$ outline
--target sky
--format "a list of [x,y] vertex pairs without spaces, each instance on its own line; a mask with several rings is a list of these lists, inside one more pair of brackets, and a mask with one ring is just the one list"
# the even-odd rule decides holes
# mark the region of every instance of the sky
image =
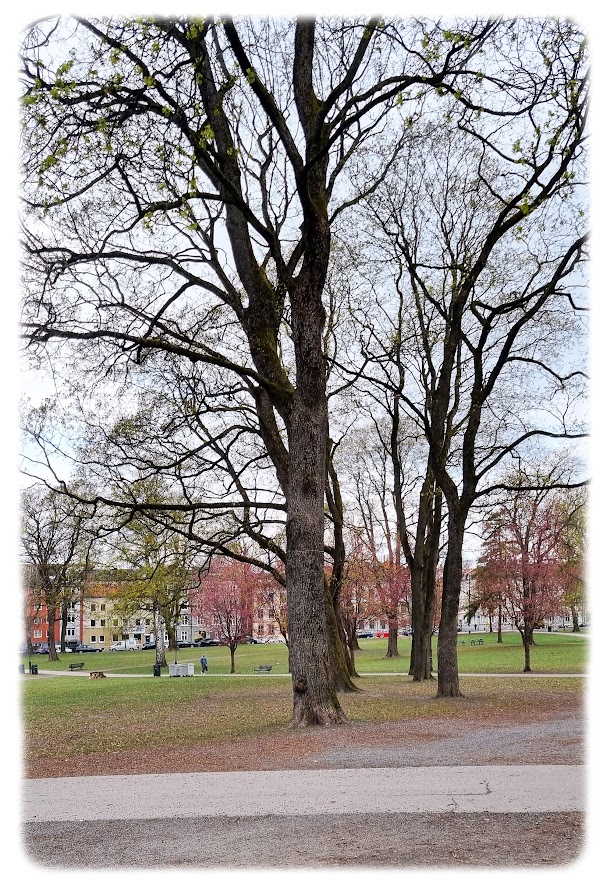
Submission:
[[[481,13],[487,15],[564,15],[578,20],[589,38],[594,66],[592,187],[593,234],[591,355],[593,428],[591,448],[592,506],[590,517],[590,588],[595,628],[589,692],[589,761],[591,765],[589,847],[583,859],[571,867],[535,873],[536,888],[561,893],[573,889],[575,883],[591,883],[591,889],[597,889],[606,839],[603,832],[609,775],[605,747],[604,723],[608,699],[603,680],[602,650],[605,643],[598,641],[609,627],[607,574],[604,563],[609,529],[608,508],[610,504],[608,428],[610,377],[610,315],[607,280],[608,231],[607,210],[610,206],[606,123],[610,18],[606,3],[529,0],[510,4],[466,2],[378,3],[351,2],[326,2],[323,8],[324,14],[370,14],[372,9],[387,14]],[[35,18],[52,12],[77,10],[79,14],[202,13],[201,4],[168,5],[156,2],[132,6],[117,2],[81,0],[72,6],[26,1],[3,10],[0,61],[5,92],[2,141],[4,191],[2,256],[3,320],[0,329],[1,414],[3,429],[0,441],[3,477],[2,548],[6,630],[2,691],[4,715],[14,720],[5,736],[4,764],[12,808],[3,810],[3,843],[12,868],[19,873],[19,887],[36,882],[44,885],[46,891],[65,890],[75,877],[64,871],[44,872],[21,858],[18,827],[19,793],[19,721],[12,632],[19,624],[17,561],[18,509],[16,460],[18,449],[17,412],[19,387],[17,376],[18,261],[17,256],[17,174],[16,55],[20,31]],[[411,872],[398,882],[424,880],[427,893],[442,889],[449,881],[452,890],[471,889],[474,876],[479,883],[491,882],[495,892],[513,889],[525,879],[522,872],[453,872]],[[223,889],[233,890],[246,883],[249,889],[270,891],[311,885],[312,874],[256,872],[245,879],[240,871],[222,876]],[[85,872],[87,891],[107,889],[109,883],[133,891],[178,881],[176,873],[161,872],[156,874],[119,872],[110,877],[98,872]],[[368,889],[382,879],[368,873],[320,872],[315,875],[316,887],[336,887],[342,874],[351,890]],[[277,15],[286,10],[283,4],[235,2],[214,8],[219,13]],[[321,12],[319,4],[291,3],[290,15]],[[205,884],[221,879],[206,871]],[[191,874],[187,877],[200,885],[200,876]]]

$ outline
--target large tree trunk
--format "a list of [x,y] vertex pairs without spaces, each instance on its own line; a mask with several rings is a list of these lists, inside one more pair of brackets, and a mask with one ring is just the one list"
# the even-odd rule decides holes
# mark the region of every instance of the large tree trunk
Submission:
[[462,550],[464,530],[464,522],[449,509],[447,554],[444,569],[441,614],[438,643],[438,678],[437,697],[461,697],[459,683],[457,653],[457,640],[459,605],[462,575]]
[[235,673],[235,657],[236,645],[230,643],[230,673],[233,674]]
[[[431,640],[436,604],[436,573],[438,561],[441,523],[442,497],[441,490],[436,490],[433,503],[430,495],[427,510],[428,535],[423,541],[420,560],[418,557],[419,549],[416,545],[414,571],[416,570],[416,584],[419,588],[419,617],[417,626],[413,623],[413,640],[410,673],[415,681],[431,680],[433,671],[433,664]],[[432,487],[433,479],[429,471],[429,486]]]
[[580,628],[578,620],[578,613],[575,605],[571,605],[572,626],[572,630],[575,634],[580,632]]
[[326,470],[327,429],[324,358],[322,353],[321,336],[324,315],[320,289],[316,297],[309,292],[308,276],[292,297],[292,321],[295,343],[296,387],[288,428],[290,464],[286,497],[287,507],[286,535],[287,539],[286,581],[290,643],[289,661],[293,684],[293,727],[319,724],[328,725],[347,721],[337,698],[337,681],[340,676],[338,642],[332,637],[330,617],[335,616],[324,574],[324,501]]

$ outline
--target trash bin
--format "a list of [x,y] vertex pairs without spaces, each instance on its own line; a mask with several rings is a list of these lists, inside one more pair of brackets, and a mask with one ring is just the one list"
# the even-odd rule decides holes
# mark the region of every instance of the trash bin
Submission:
[[38,673],[38,665],[33,663],[32,662],[30,669],[30,674],[33,675],[37,675]]
[[194,676],[194,664],[187,664],[187,677],[192,676]]
[[157,663],[156,662],[153,666],[153,676],[158,677],[160,677],[161,673],[161,665]]
[[25,672],[25,666],[22,662],[22,664],[19,664],[19,668],[18,670],[20,674],[26,673]]

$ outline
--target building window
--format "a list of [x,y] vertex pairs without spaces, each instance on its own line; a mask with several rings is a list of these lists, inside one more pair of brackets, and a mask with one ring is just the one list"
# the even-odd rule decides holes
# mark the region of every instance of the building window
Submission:
[[105,626],[106,622],[104,618],[103,617],[100,621],[100,626]]
[[96,621],[95,619],[91,619],[90,624],[92,628],[96,626]]
[[264,619],[264,611],[263,609],[259,609],[258,612],[258,619],[260,620]]
[[100,610],[103,611],[107,610],[106,609],[106,605],[105,604],[101,604],[100,606]]
[[257,626],[257,634],[259,635],[263,635],[264,633],[264,624],[259,623]]
[[95,603],[91,603],[90,608],[92,612],[95,612],[97,609],[97,607]]
[[33,631],[33,638],[42,638],[42,630],[41,630],[38,629]]
[[119,641],[118,635],[117,634],[113,634],[112,637],[112,641],[115,642]]
[[188,641],[188,632],[187,630],[183,630],[182,632],[181,630],[181,641],[185,642]]
[[91,641],[92,643],[96,642],[96,636],[94,635],[91,636]]
[[42,624],[42,620],[40,617],[36,617],[33,622],[38,625]]
[[99,642],[101,643],[105,641],[105,637],[104,635],[100,635],[99,638]]

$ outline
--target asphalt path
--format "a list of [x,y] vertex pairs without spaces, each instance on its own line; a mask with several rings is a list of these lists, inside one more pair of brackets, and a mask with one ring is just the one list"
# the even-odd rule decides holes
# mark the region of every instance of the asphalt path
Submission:
[[28,779],[23,782],[24,822],[113,820],[118,819],[172,819],[192,817],[226,817],[396,813],[468,813],[475,812],[498,813],[570,812],[584,810],[585,769],[577,765],[489,765],[485,766],[438,766],[395,768],[368,768],[284,771],[255,771],[68,777]]

